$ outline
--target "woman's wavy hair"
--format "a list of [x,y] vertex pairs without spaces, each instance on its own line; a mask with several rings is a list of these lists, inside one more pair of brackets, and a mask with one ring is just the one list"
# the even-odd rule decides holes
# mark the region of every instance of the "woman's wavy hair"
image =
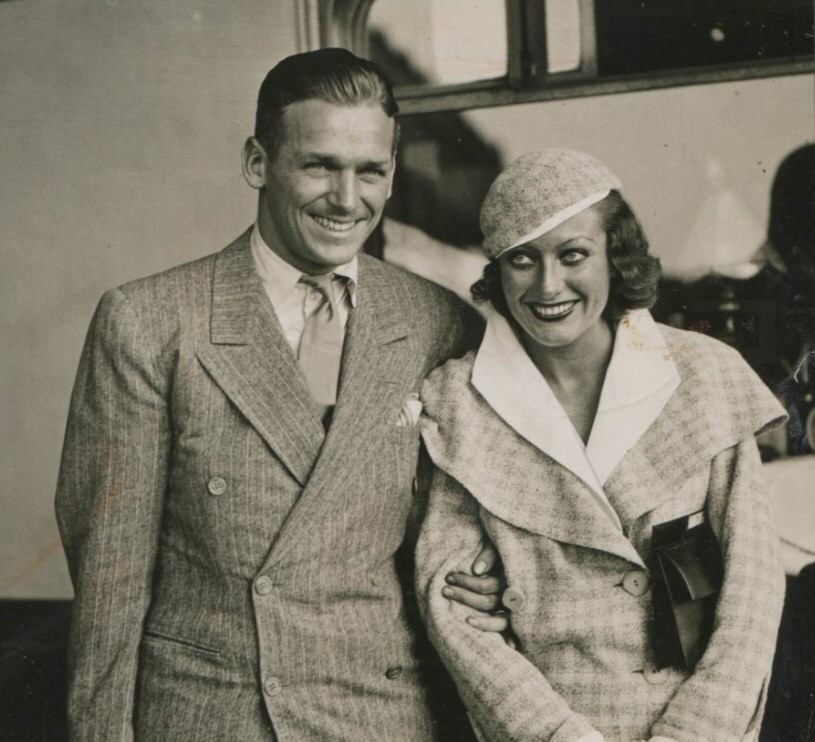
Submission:
[[[630,309],[651,308],[656,301],[660,269],[659,259],[648,253],[649,244],[642,227],[629,205],[618,191],[612,190],[607,196],[592,207],[600,212],[607,237],[607,255],[611,265],[611,283],[608,302],[604,310],[604,318],[615,323]],[[499,259],[493,259],[487,264],[481,277],[470,289],[475,302],[489,301],[496,310],[508,319],[512,320],[502,289]]]

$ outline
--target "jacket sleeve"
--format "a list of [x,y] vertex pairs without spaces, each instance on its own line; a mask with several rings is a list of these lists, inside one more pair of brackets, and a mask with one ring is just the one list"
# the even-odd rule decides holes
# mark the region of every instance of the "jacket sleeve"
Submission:
[[56,495],[56,514],[75,591],[69,646],[69,722],[71,742],[133,740],[132,721],[138,657],[142,626],[150,601],[152,575],[155,564],[170,446],[170,423],[166,394],[167,382],[159,372],[156,353],[148,350],[152,327],[141,321],[123,292],[114,289],[103,296],[90,327],[79,365],[71,403]]
[[441,596],[447,572],[468,569],[481,547],[483,536],[476,502],[458,482],[436,467],[433,474],[428,509],[417,547],[417,598],[430,638],[453,678],[471,717],[474,728],[481,742],[531,742],[535,741],[574,742],[594,731],[588,720],[570,709],[562,697],[554,691],[545,678],[523,655],[507,645],[501,635],[479,631],[466,623],[467,608]]
[[653,727],[651,733],[689,742],[703,739],[712,742],[741,740],[751,733],[757,734],[763,712],[784,596],[784,576],[777,554],[777,540],[773,531],[770,509],[764,499],[765,486],[756,443],[751,437],[717,455],[712,461],[708,495],[708,516],[721,546],[724,565],[724,575],[711,639],[693,674],[683,683],[663,715]]

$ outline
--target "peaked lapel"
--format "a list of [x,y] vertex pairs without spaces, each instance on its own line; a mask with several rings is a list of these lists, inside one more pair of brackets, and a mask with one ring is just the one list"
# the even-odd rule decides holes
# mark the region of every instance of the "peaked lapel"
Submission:
[[209,344],[198,349],[198,358],[215,381],[263,438],[298,482],[305,485],[324,440],[324,431],[304,378],[289,347],[257,274],[250,250],[249,231],[226,248],[216,257],[212,287],[212,301]]
[[262,569],[267,569],[277,562],[290,550],[302,544],[304,537],[312,530],[319,527],[320,520],[328,513],[333,513],[332,505],[358,474],[359,454],[379,447],[372,444],[394,424],[405,397],[417,377],[416,362],[403,307],[406,298],[399,293],[400,284],[395,281],[378,261],[362,255],[359,262],[358,303],[349,315],[336,408],[322,450],[306,487],[288,517]]

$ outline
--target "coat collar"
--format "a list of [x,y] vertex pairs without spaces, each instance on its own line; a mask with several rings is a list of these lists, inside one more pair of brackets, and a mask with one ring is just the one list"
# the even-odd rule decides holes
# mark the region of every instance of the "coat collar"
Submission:
[[[649,313],[645,309],[627,313],[617,327],[612,354],[588,444],[584,445],[545,379],[534,365],[507,321],[497,313],[491,313],[484,339],[473,364],[472,383],[499,416],[524,438],[580,478],[598,497],[598,502],[605,511],[610,510],[602,488],[614,468],[655,420],[679,384],[679,374],[665,342]],[[619,524],[616,515],[606,513]]]

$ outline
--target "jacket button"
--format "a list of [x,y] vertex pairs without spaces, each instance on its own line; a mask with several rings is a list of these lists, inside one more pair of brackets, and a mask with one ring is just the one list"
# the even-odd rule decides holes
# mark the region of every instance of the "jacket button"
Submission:
[[523,605],[524,597],[522,593],[517,588],[509,587],[503,592],[502,601],[505,607],[510,610],[518,610]]
[[398,678],[402,674],[403,668],[400,666],[394,666],[387,669],[385,674],[387,679],[392,680]]
[[418,481],[417,477],[414,477],[412,481],[412,492],[415,496],[418,492]]
[[219,496],[225,493],[227,489],[227,483],[222,477],[214,477],[208,482],[207,487],[210,494],[215,496]]
[[271,579],[265,575],[261,575],[256,581],[254,586],[257,593],[261,595],[265,595],[271,592],[273,588],[273,584]]
[[282,685],[280,681],[277,677],[271,676],[265,679],[263,683],[263,688],[265,693],[270,696],[276,696],[280,694],[282,690]]
[[649,577],[645,572],[637,570],[633,570],[624,575],[622,583],[622,588],[635,597],[640,597],[646,593],[649,587]]
[[660,685],[666,683],[668,678],[668,668],[658,668],[654,665],[650,664],[644,668],[643,673],[645,679],[649,684],[656,685]]

